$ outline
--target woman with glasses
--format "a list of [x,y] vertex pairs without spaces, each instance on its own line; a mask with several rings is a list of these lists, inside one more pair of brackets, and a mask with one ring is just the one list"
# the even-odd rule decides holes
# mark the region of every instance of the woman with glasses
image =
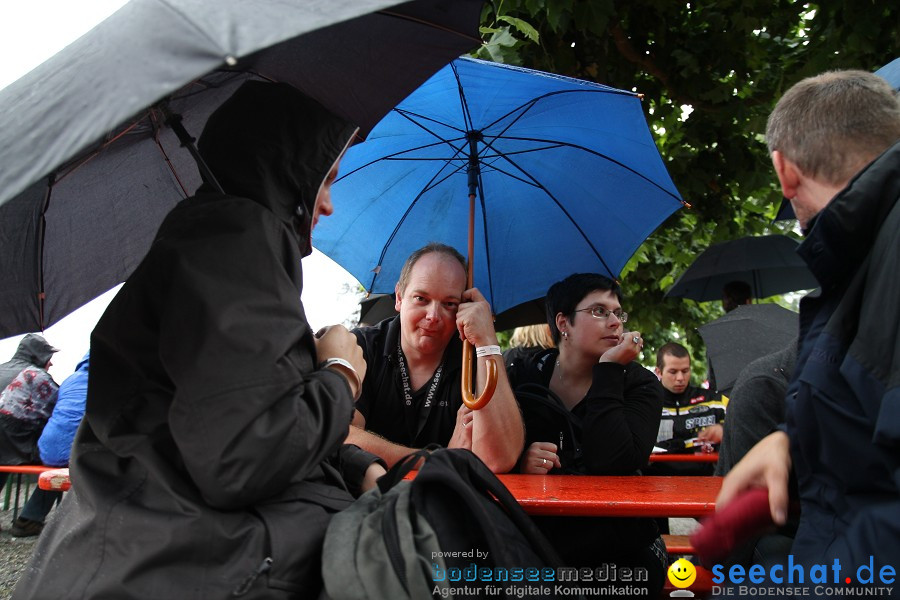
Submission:
[[[644,345],[640,333],[624,331],[628,316],[621,306],[621,290],[613,280],[595,273],[574,274],[550,287],[545,300],[548,322],[556,346],[509,366],[509,379],[523,411],[526,428],[526,445],[518,466],[521,473],[547,474],[636,475],[647,463],[659,429],[663,391],[655,375],[635,361]],[[666,567],[666,552],[653,519],[547,517],[534,519],[570,566],[596,568],[606,563],[647,569],[649,596],[659,595]]]

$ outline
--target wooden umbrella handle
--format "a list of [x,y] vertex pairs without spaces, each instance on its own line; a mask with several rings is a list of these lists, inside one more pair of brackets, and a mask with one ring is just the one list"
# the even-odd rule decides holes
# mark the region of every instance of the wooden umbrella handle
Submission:
[[472,369],[477,358],[473,353],[473,345],[467,341],[463,343],[462,374],[462,382],[461,386],[463,403],[471,410],[479,410],[487,406],[493,395],[497,384],[498,374],[496,361],[493,356],[487,357],[486,365],[487,369],[485,386],[480,395],[475,397],[472,390],[473,385],[472,378]]

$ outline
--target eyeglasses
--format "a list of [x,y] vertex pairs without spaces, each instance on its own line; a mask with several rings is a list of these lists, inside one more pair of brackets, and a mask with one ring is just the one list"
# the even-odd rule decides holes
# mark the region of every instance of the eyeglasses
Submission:
[[616,317],[620,322],[625,323],[628,319],[628,314],[618,309],[614,311],[611,311],[601,306],[592,306],[590,307],[573,311],[574,312],[582,312],[589,311],[592,317],[598,319],[607,320],[611,314]]

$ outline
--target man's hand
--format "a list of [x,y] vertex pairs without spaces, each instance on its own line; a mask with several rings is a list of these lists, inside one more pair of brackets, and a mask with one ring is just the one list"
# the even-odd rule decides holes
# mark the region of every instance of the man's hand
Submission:
[[462,448],[472,450],[472,439],[474,412],[463,404],[458,408],[456,424],[452,435],[447,448]]
[[697,438],[701,441],[717,444],[721,443],[723,436],[723,426],[720,424],[715,424],[705,428],[698,433]]
[[461,340],[467,341],[476,347],[498,344],[496,333],[494,327],[490,306],[477,288],[472,288],[463,292],[463,301],[459,306],[456,317],[457,327],[459,331]]
[[380,464],[376,462],[372,462],[366,470],[361,486],[361,489],[363,493],[375,487],[379,478],[386,473],[386,469]]
[[519,469],[521,473],[536,474],[545,474],[552,469],[561,467],[555,444],[547,442],[533,442],[523,455],[519,463]]
[[357,385],[361,385],[366,375],[367,365],[360,347],[355,336],[344,327],[340,325],[333,325],[321,329],[316,333],[315,340],[317,356],[320,361],[324,361],[330,358],[341,358],[350,362],[358,377],[358,383],[347,373],[340,372],[346,376],[350,385],[354,398],[358,395]]
[[778,431],[764,438],[752,448],[724,479],[722,487],[716,501],[716,510],[721,510],[744,491],[756,487],[764,487],[768,489],[769,505],[772,518],[777,525],[783,525],[786,521],[789,497],[788,492],[788,481],[791,465],[788,436],[784,432]]
[[626,332],[620,335],[619,343],[605,352],[600,358],[599,362],[614,362],[623,365],[625,365],[635,360],[640,353],[643,347],[643,338],[639,332]]

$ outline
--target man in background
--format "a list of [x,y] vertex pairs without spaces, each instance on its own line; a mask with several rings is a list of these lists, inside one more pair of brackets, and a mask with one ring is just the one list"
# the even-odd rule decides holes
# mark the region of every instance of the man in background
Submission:
[[691,369],[691,359],[688,350],[680,344],[671,342],[661,346],[657,352],[657,365],[654,370],[664,389],[663,412],[657,444],[665,447],[670,450],[684,450],[692,440],[714,444],[720,443],[722,439],[722,426],[725,416],[725,408],[721,397],[713,391],[690,385]]
[[[85,411],[88,379],[89,353],[87,353],[76,367],[75,371],[59,387],[56,405],[37,442],[41,463],[45,465],[57,467],[67,467],[74,438]],[[43,528],[46,517],[52,508],[62,497],[62,492],[36,488],[24,506],[20,516],[14,521],[10,532],[13,537],[30,537],[39,535]]]

